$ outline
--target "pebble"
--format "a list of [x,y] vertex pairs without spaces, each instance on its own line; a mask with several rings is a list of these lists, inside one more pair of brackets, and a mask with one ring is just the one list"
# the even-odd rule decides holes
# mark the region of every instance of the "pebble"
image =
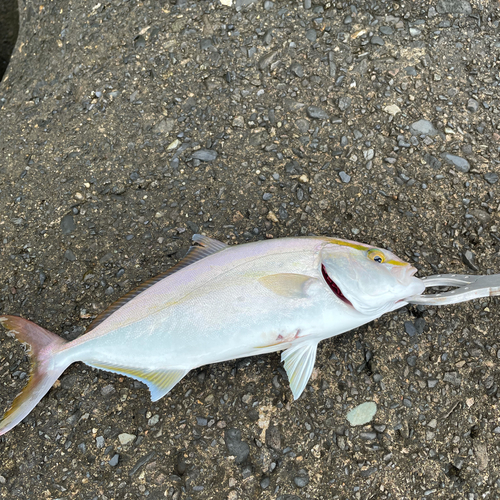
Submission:
[[349,183],[351,179],[351,175],[350,177],[345,171],[340,171],[339,174],[340,179],[345,183]]
[[297,476],[295,477],[294,478],[294,482],[296,486],[300,488],[304,488],[309,482],[309,477],[307,471],[304,469],[300,469]]
[[386,106],[384,109],[385,112],[393,116],[397,116],[395,115],[401,112],[401,110],[397,105],[393,104],[393,105]]
[[459,171],[463,173],[467,173],[470,169],[470,165],[468,161],[465,159],[461,157],[447,153],[443,153],[442,157],[447,163],[452,165]]
[[412,37],[416,37],[420,35],[421,34],[421,30],[414,28],[410,28],[409,30],[410,34]]
[[115,454],[108,462],[110,466],[115,467],[117,464],[118,466],[119,458],[119,454]]
[[116,390],[114,386],[110,384],[107,385],[101,389],[101,394],[106,397],[116,392]]
[[351,426],[355,426],[364,425],[372,420],[375,415],[377,411],[377,406],[375,402],[370,401],[361,404],[352,409],[348,412],[346,417],[349,422]]
[[104,447],[105,441],[103,436],[100,436],[96,437],[96,446],[98,449],[102,449]]
[[470,3],[465,0],[438,0],[436,5],[436,9],[439,14],[462,14],[469,15],[473,12]]
[[410,125],[410,132],[414,135],[427,135],[434,136],[438,134],[438,131],[434,127],[430,121],[422,119],[415,122]]
[[76,228],[75,222],[72,214],[66,214],[61,220],[61,228],[63,235],[68,235],[72,233]]
[[266,201],[272,200],[271,199],[273,195],[270,193],[266,193],[268,192],[264,193],[262,198],[265,202]]
[[417,359],[417,356],[413,355],[409,356],[406,359],[407,362],[410,367],[415,367]]
[[217,151],[213,150],[205,149],[200,149],[198,150],[193,152],[192,157],[193,159],[197,159],[201,161],[208,161],[206,162],[212,161],[216,159],[218,155]]
[[377,36],[373,36],[370,41],[372,45],[376,45],[381,46],[385,45],[385,42],[381,37]]
[[290,67],[290,69],[296,76],[300,78],[304,76],[304,73],[302,65],[297,62],[293,62]]
[[494,172],[488,172],[483,175],[484,179],[490,184],[494,184],[498,182],[499,178],[498,174],[497,174]]
[[76,257],[74,253],[69,249],[65,251],[64,256],[65,259],[72,262],[75,261],[76,261]]
[[347,96],[342,96],[344,97],[340,97],[339,101],[338,106],[341,111],[346,111],[351,105],[352,100],[351,98]]
[[245,442],[241,441],[241,431],[234,429],[227,429],[224,435],[225,443],[230,455],[235,456],[235,463],[239,465],[245,461],[248,457],[250,452],[249,445]]
[[379,29],[380,33],[381,33],[385,35],[391,35],[394,33],[394,29],[390,26],[380,26]]
[[126,433],[122,433],[118,435],[118,438],[121,445],[125,445],[129,444],[135,440],[136,439],[136,435]]
[[470,98],[468,101],[467,106],[467,110],[473,113],[477,112],[479,108],[479,102],[474,99]]
[[267,489],[269,487],[270,483],[270,478],[268,477],[266,477],[261,480],[260,485],[262,489]]
[[405,330],[407,334],[411,337],[415,336],[417,333],[417,331],[414,325],[411,321],[406,321],[404,324]]
[[314,43],[315,42],[317,38],[317,34],[316,30],[311,28],[306,31],[306,38],[312,43]]
[[366,440],[375,440],[377,436],[378,435],[374,432],[361,432],[360,434],[360,438]]
[[307,114],[310,118],[317,119],[328,119],[329,115],[322,108],[315,106],[308,106],[306,109]]
[[471,269],[475,271],[479,270],[475,263],[475,255],[469,248],[462,253],[462,260],[464,263],[466,265]]

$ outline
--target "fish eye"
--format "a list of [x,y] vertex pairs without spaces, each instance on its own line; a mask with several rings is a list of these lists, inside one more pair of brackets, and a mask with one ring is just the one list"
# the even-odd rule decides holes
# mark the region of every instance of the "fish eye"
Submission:
[[383,263],[385,261],[385,257],[383,253],[383,252],[377,249],[372,249],[367,252],[368,258],[369,258],[375,262],[379,263]]

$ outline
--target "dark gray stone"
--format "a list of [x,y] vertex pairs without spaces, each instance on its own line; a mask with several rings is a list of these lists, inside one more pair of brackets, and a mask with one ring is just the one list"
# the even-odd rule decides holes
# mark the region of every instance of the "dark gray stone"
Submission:
[[235,456],[235,464],[241,464],[248,458],[250,451],[249,445],[245,442],[241,441],[241,431],[233,428],[225,431],[225,443],[230,455]]
[[324,120],[329,118],[329,115],[322,108],[315,106],[308,106],[306,110],[307,114],[310,118],[317,119],[322,119]]
[[422,119],[415,122],[410,125],[410,132],[414,135],[425,135],[434,136],[438,134],[438,131],[434,127],[430,121]]
[[467,105],[467,110],[474,113],[478,111],[479,107],[479,102],[472,98],[468,100]]
[[339,98],[339,102],[338,104],[339,108],[341,111],[345,111],[351,106],[352,100],[351,98],[347,96],[344,96]]
[[66,214],[61,220],[61,228],[63,235],[68,235],[72,233],[76,228],[75,222],[72,214]]
[[438,0],[436,5],[436,9],[439,14],[462,14],[469,15],[473,12],[470,3],[465,0]]
[[197,159],[203,161],[209,162],[214,160],[218,157],[217,151],[213,150],[205,149],[201,149],[194,152],[193,151],[192,157],[193,159]]
[[468,161],[465,159],[461,157],[447,153],[443,153],[442,157],[448,164],[452,165],[459,171],[463,173],[467,173],[470,169],[470,165]]
[[351,179],[351,175],[350,177],[346,172],[342,171],[340,171],[339,174],[340,179],[345,183],[349,183]]
[[381,37],[377,36],[373,36],[370,41],[372,43],[370,44],[381,46],[385,45],[385,42]]
[[406,333],[411,337],[415,336],[417,333],[417,331],[414,325],[411,321],[405,321],[404,325]]
[[498,182],[499,178],[498,174],[494,172],[488,172],[483,175],[484,179],[490,184],[494,184]]

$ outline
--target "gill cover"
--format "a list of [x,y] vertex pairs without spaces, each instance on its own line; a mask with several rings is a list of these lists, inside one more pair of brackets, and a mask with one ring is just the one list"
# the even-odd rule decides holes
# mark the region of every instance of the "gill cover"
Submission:
[[330,278],[357,311],[366,315],[379,315],[402,306],[405,298],[413,295],[422,293],[425,287],[421,280],[413,277],[416,269],[389,251],[345,240],[336,240],[335,243],[327,243],[320,252],[320,260]]

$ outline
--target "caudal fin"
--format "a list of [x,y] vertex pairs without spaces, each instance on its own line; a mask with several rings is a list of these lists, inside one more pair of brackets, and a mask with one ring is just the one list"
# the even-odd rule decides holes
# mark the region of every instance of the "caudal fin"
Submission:
[[15,426],[25,418],[48,391],[66,368],[66,366],[57,366],[54,362],[54,356],[66,342],[56,335],[27,320],[13,316],[0,316],[0,324],[5,328],[22,343],[26,345],[27,351],[31,358],[32,364],[28,383],[21,392],[14,400],[11,406],[5,413],[0,423],[0,435],[4,434]]

